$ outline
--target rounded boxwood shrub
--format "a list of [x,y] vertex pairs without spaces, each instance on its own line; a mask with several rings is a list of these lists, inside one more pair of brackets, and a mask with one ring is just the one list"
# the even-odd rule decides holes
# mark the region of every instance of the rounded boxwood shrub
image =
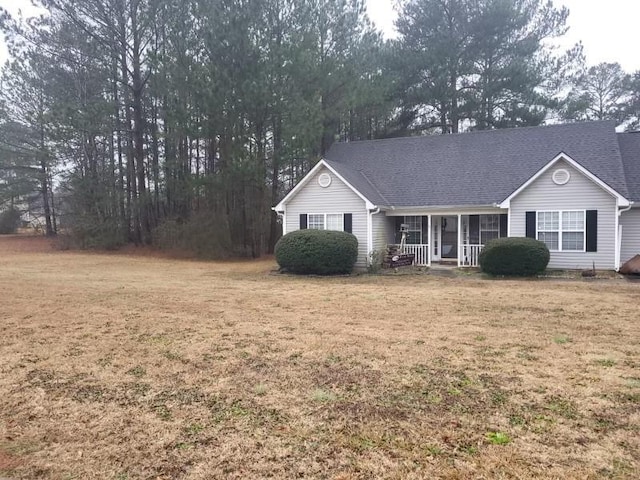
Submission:
[[351,273],[357,259],[358,249],[358,240],[353,234],[339,231],[306,229],[291,232],[282,237],[275,246],[275,253],[276,259],[281,269],[294,273],[303,274],[316,274],[325,275]]
[[543,242],[530,238],[519,238],[514,237],[496,239],[489,241],[482,251],[479,257],[480,266],[482,271],[492,275],[525,276],[532,276],[544,272],[550,260],[550,254],[548,248]]

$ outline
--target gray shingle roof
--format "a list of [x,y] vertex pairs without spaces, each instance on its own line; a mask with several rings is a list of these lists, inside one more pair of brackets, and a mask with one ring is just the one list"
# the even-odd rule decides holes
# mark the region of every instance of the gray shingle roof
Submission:
[[619,146],[625,173],[628,191],[629,195],[629,199],[635,202],[640,202],[640,132],[633,132],[631,133],[622,133],[618,135]]
[[519,128],[448,135],[435,135],[333,144],[325,158],[332,167],[374,204],[382,206],[443,206],[490,205],[502,201],[560,153],[565,153],[623,196],[629,195],[614,122],[602,121],[540,127]]

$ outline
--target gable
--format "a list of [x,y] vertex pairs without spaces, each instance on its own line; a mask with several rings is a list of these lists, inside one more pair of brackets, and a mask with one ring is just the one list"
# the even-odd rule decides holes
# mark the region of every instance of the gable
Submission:
[[[601,191],[618,200],[620,206],[629,206],[629,201],[601,180],[579,164],[566,154],[560,154],[537,172],[504,200],[500,205],[503,208],[509,208],[511,202],[517,197],[522,195],[529,189],[533,187],[548,190],[548,194],[566,196],[578,193],[575,188],[577,183],[584,182],[583,188],[579,191],[595,190],[591,187],[598,187]],[[592,185],[588,189],[585,182],[590,182]],[[570,188],[562,188],[560,187],[570,186]],[[544,183],[544,187],[540,186]]]
[[[604,204],[611,205],[611,211],[615,206],[615,196],[596,183],[590,178],[566,160],[558,160],[549,168],[511,199],[511,204],[531,204],[541,209],[546,206],[550,209],[558,208],[567,209],[586,209]],[[568,173],[568,180],[564,183],[564,172]]]
[[[365,210],[366,206],[365,201],[331,170],[325,167],[322,167],[309,176],[303,187],[293,196],[289,199],[286,205],[287,213],[300,211],[300,213],[338,213]],[[321,178],[325,179],[327,175],[330,180],[329,185],[323,187],[320,182]]]
[[[366,197],[343,177],[334,167],[324,160],[320,160],[311,170],[274,208],[275,212],[280,212],[284,211],[287,204],[291,203],[293,199],[304,191],[308,189],[312,192],[318,192],[317,187],[321,188],[325,198],[327,193],[336,190],[348,189],[355,196],[365,203],[367,209],[371,209],[375,208],[371,201]],[[331,180],[330,184],[326,187],[321,187],[318,182],[319,178],[322,174],[328,175]],[[332,181],[338,180],[337,187]]]

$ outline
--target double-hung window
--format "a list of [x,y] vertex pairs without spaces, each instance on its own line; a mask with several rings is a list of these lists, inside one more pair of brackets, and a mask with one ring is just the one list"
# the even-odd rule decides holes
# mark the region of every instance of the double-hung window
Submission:
[[494,239],[499,238],[500,234],[500,216],[497,214],[491,214],[487,215],[480,215],[480,244],[485,245],[490,240]]
[[422,244],[422,216],[404,216],[404,223],[408,226],[408,230],[406,240],[407,244]]
[[550,251],[585,251],[585,236],[586,230],[585,211],[580,210],[578,211],[541,211],[537,212],[537,239],[545,243]]
[[333,230],[344,231],[344,218],[343,214],[308,214],[308,222],[307,229],[329,230]]
[[561,230],[562,242],[562,251],[585,251],[585,211],[563,211],[562,214]]

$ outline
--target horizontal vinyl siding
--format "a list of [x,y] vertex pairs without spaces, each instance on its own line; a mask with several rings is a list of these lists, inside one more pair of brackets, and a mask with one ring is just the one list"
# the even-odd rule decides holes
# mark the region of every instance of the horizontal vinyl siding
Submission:
[[[526,211],[557,210],[598,210],[598,252],[552,252],[549,268],[570,269],[580,269],[591,268],[594,262],[597,269],[615,269],[615,229],[616,199],[567,163],[562,161],[557,163],[511,201],[510,220],[511,225],[510,236],[515,237],[524,237],[526,233]],[[572,176],[566,185],[556,185],[552,180],[552,174],[559,168],[567,169]]]
[[[356,268],[366,268],[368,255],[367,246],[367,211],[364,201],[327,169],[322,168],[308,182],[286,205],[286,233],[299,229],[299,214],[342,213],[351,213],[353,217],[352,232],[358,239],[358,259],[356,263]],[[333,179],[328,188],[321,188],[316,178],[323,173],[329,173]]]
[[632,209],[632,210],[622,213],[620,219],[620,224],[622,227],[622,233],[621,256],[620,255],[621,264],[623,264],[634,256],[640,254],[640,209]]
[[383,255],[386,249],[387,243],[387,219],[384,214],[385,213],[381,212],[372,216],[373,251],[378,252]]

